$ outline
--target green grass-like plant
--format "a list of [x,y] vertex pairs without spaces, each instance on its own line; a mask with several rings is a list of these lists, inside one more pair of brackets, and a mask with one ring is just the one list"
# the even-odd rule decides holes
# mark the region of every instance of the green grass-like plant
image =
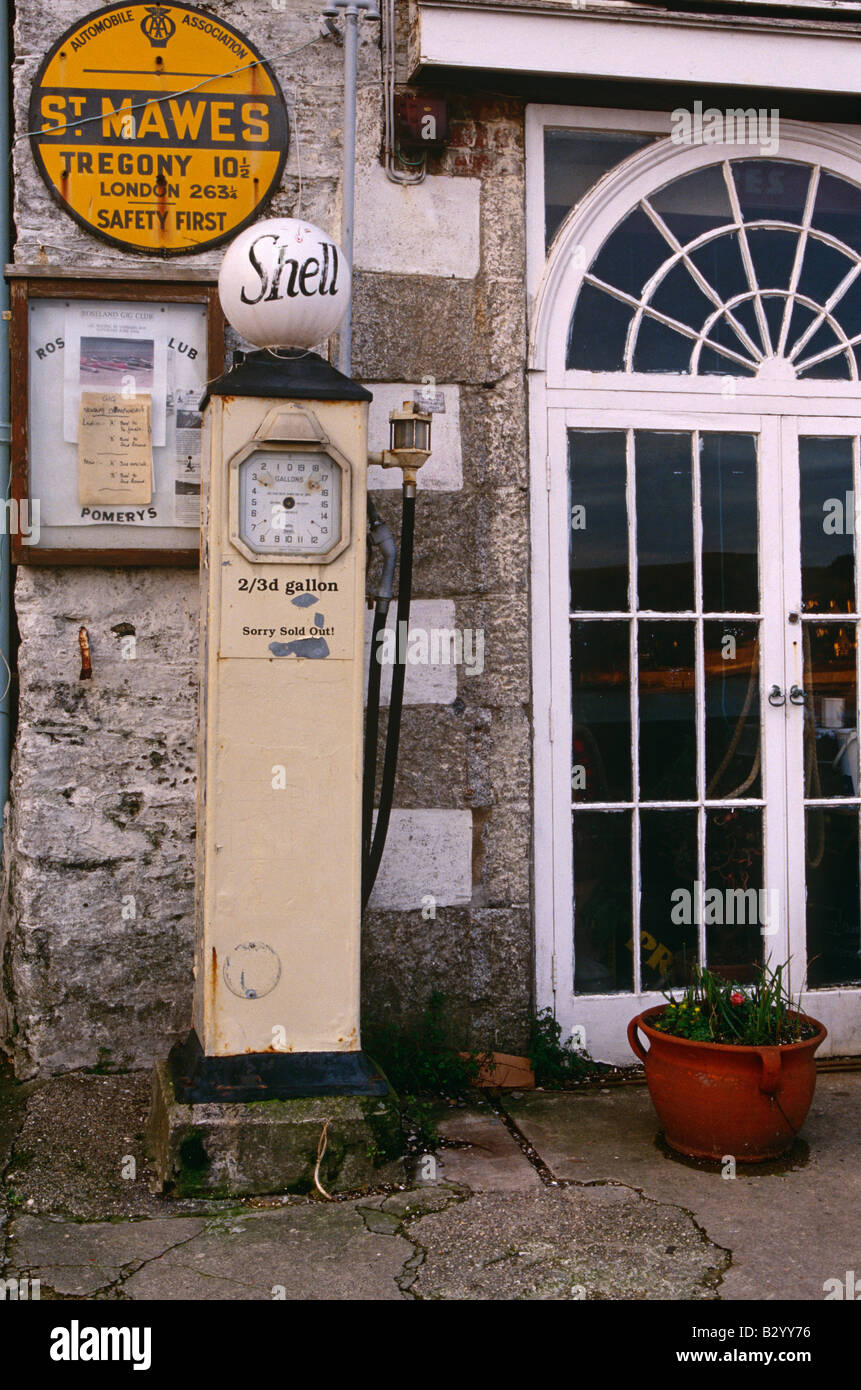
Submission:
[[442,1102],[462,1099],[477,1079],[481,1061],[479,1054],[462,1055],[451,1039],[451,1028],[446,1013],[446,999],[441,991],[432,991],[420,1020],[412,1026],[400,1027],[394,1024],[368,1025],[363,1029],[365,1049],[382,1068],[401,1101],[403,1123],[409,1149],[424,1150],[436,1148],[440,1140],[435,1123]]
[[664,1012],[648,1022],[650,1026],[661,1032],[695,1041],[752,1046],[772,1046],[797,1042],[815,1035],[815,1030],[804,1018],[784,983],[788,962],[771,970],[767,964],[758,967],[758,976],[753,984],[743,985],[729,981],[709,970],[693,966],[691,980],[681,998],[665,994],[667,1002]]
[[549,1008],[545,1008],[531,1019],[528,1053],[530,1064],[535,1074],[536,1084],[540,1086],[559,1087],[568,1082],[581,1079],[595,1072],[595,1065],[585,1052],[576,1050],[570,1043],[563,1044],[561,1040],[562,1028]]

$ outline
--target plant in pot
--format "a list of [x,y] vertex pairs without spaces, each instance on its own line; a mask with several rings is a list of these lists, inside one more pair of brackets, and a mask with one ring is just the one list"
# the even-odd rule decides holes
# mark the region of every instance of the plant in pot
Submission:
[[814,1054],[827,1035],[825,1026],[796,1009],[784,982],[784,965],[772,970],[765,964],[752,985],[741,986],[704,969],[695,968],[683,996],[647,1010],[632,1019],[627,1029],[630,1046],[644,1065],[650,1095],[670,1147],[689,1156],[719,1160],[731,1154],[738,1162],[757,1163],[779,1156],[791,1146],[810,1108],[816,1077]]

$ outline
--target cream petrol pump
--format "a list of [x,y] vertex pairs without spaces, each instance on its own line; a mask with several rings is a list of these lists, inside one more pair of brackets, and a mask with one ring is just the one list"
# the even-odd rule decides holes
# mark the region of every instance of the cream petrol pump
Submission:
[[388,1085],[360,1049],[359,962],[362,871],[362,730],[368,392],[307,348],[333,332],[349,300],[349,269],[332,239],[304,222],[274,219],[247,229],[226,253],[219,284],[226,316],[245,338],[262,346],[242,356],[206,392],[201,572],[201,671],[194,1031],[170,1056],[176,1101],[244,1101],[318,1095],[383,1095]]

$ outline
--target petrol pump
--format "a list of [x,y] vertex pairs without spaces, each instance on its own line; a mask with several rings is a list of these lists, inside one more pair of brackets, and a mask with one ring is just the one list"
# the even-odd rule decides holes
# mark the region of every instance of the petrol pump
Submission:
[[[249,1186],[237,1173],[242,1159],[229,1152],[245,1122],[253,1128],[264,1109],[276,1130],[278,1113],[286,1133],[310,1122],[315,1133],[349,1098],[379,1101],[380,1114],[393,1102],[386,1079],[360,1049],[359,965],[364,850],[370,852],[369,826],[363,833],[363,756],[362,756],[368,391],[309,349],[335,330],[350,297],[350,269],[332,238],[305,222],[272,218],[242,232],[224,258],[218,288],[227,319],[257,350],[237,355],[232,370],[208,385],[205,396],[200,588],[201,685],[199,711],[194,1029],[157,1072],[152,1130],[162,1184],[177,1174],[180,1143],[200,1133],[215,1175],[233,1172],[231,1191],[267,1190],[259,1172]],[[409,488],[429,450],[407,404],[392,435],[404,450],[379,461],[407,468]],[[277,1146],[258,1162],[278,1165]],[[354,1103],[348,1129],[361,1119]],[[257,1101],[282,1102],[280,1112]]]

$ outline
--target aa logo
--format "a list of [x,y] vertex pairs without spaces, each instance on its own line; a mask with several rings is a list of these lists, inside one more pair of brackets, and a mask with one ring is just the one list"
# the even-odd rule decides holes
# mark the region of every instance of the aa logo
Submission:
[[176,25],[169,13],[162,5],[157,4],[147,8],[147,14],[141,22],[140,28],[153,48],[164,48],[176,31]]

